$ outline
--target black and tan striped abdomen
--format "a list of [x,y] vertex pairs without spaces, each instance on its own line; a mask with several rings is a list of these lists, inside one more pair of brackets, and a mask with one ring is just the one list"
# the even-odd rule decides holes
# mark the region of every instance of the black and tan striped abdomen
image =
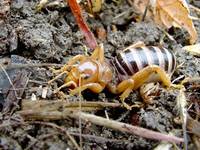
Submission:
[[131,76],[133,75],[147,66],[152,65],[157,65],[164,69],[165,70],[167,74],[171,75],[174,71],[176,66],[176,62],[174,54],[168,50],[167,49],[158,47],[151,46],[149,47],[129,48],[123,51],[116,56],[113,61],[113,64],[118,73],[119,73],[122,75]]

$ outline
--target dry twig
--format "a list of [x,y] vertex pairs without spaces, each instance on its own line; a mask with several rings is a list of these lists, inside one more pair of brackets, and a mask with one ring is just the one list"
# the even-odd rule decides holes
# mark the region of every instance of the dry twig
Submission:
[[[22,110],[29,110],[46,111],[55,111],[60,109],[65,110],[65,109],[69,111],[70,110],[78,110],[80,105],[79,102],[69,102],[62,100],[53,101],[49,100],[40,100],[34,101],[26,100],[22,100]],[[90,102],[82,101],[81,104],[82,110],[85,111],[97,110],[101,109],[105,107],[113,107],[111,108],[121,107],[121,104],[119,103],[100,102]]]
[[[51,67],[52,66],[61,67],[64,65],[62,64],[45,63],[39,63],[25,64],[21,64],[13,63],[11,64],[6,66],[5,68],[8,69],[16,69],[23,68],[38,67]],[[1,68],[0,68],[1,71],[3,69]]]
[[17,112],[26,119],[29,120],[29,119],[34,120],[52,120],[65,119],[69,117],[76,119],[82,118],[81,119],[83,120],[92,122],[94,124],[107,127],[110,128],[123,132],[125,132],[131,134],[140,136],[146,138],[150,139],[166,141],[171,142],[180,143],[184,141],[182,140],[184,139],[173,136],[164,134],[146,129],[128,124],[112,120],[105,119],[105,118],[82,112],[78,111],[67,111],[67,110],[62,112],[54,111],[49,112],[41,111],[41,112],[33,110],[26,110],[22,111]]

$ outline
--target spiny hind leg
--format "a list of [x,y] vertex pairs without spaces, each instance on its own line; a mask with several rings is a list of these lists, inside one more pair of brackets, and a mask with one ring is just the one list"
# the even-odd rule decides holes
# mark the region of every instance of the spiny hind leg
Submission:
[[131,109],[131,105],[130,107],[125,101],[125,99],[129,96],[132,91],[134,87],[134,80],[130,79],[126,80],[125,80],[120,83],[116,86],[108,85],[108,89],[111,93],[116,94],[123,93],[120,95],[120,99],[124,107],[128,108],[126,109]]
[[70,91],[70,95],[74,95],[79,93],[80,92],[84,91],[84,90],[88,89],[95,93],[99,93],[106,87],[98,83],[88,83],[90,84],[86,84],[79,87],[77,87],[74,89]]
[[[133,89],[135,90],[136,89],[140,87],[147,81],[152,74],[157,74],[162,82],[166,87],[168,87],[172,86],[172,84],[169,77],[163,69],[158,66],[154,65],[150,66],[149,66],[143,69],[131,77],[131,79],[124,81],[121,83],[120,84],[124,89],[123,88],[124,92],[121,94],[120,99],[121,99],[123,104],[127,109],[131,109],[132,107],[128,105],[124,102],[125,98],[127,98]],[[125,87],[125,86],[127,86],[126,90]]]
[[115,94],[119,94],[125,91],[130,85],[134,85],[134,80],[130,79],[126,79],[128,80],[125,80],[121,82],[116,86],[109,84],[108,83],[107,88],[111,93]]
[[134,89],[136,89],[140,87],[142,85],[147,81],[148,81],[151,75],[153,74],[157,74],[160,80],[164,86],[169,87],[172,85],[172,84],[169,77],[163,69],[158,66],[154,65],[150,65],[152,66],[148,66],[137,73],[131,77],[135,82],[135,85]]
[[120,95],[120,99],[124,107],[128,109],[129,110],[133,109],[132,108],[132,106],[128,105],[125,101],[125,100],[130,94],[133,90],[133,86],[135,85],[129,87]]

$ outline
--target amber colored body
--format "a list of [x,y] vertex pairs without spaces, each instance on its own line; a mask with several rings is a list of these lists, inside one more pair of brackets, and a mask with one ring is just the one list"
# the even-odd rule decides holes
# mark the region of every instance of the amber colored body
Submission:
[[[132,90],[134,90],[138,88],[146,82],[151,82],[150,76],[155,75],[159,77],[157,80],[162,81],[163,85],[164,85],[168,87],[171,85],[170,77],[160,66],[156,65],[150,65],[145,67],[131,76],[129,78],[125,79],[116,85],[113,85],[111,82],[114,76],[113,73],[113,69],[111,65],[105,61],[104,56],[104,51],[102,47],[97,47],[91,56],[78,55],[71,59],[64,67],[59,70],[60,74],[55,78],[48,83],[50,83],[51,82],[62,75],[62,74],[66,73],[67,75],[65,79],[65,84],[58,88],[57,91],[64,87],[73,87],[73,90],[69,91],[71,92],[69,93],[73,95],[85,90],[88,89],[95,93],[99,93],[105,88],[106,88],[112,93],[116,94],[120,94],[121,92],[120,98],[125,107],[126,107],[130,109],[130,107],[123,101],[128,97]],[[130,46],[133,47],[138,47],[142,45],[145,46],[141,43],[137,43],[137,44]],[[154,82],[153,79],[152,82]]]

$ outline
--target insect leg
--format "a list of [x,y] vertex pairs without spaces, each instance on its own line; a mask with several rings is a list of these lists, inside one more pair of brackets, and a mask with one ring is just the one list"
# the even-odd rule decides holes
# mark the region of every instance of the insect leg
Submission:
[[90,84],[86,84],[79,87],[77,87],[74,89],[70,91],[70,95],[74,95],[79,93],[80,92],[84,91],[84,90],[88,89],[95,93],[99,93],[106,87],[98,83],[88,83]]
[[53,80],[48,81],[48,85],[49,84],[61,77],[63,74],[67,74],[68,72],[69,71],[64,71],[58,75],[52,79]]
[[78,61],[82,61],[82,60],[86,59],[86,56],[82,55],[78,55],[69,60],[67,64],[65,65],[60,69],[56,70],[52,68],[51,67],[52,72],[56,74],[60,73],[58,76],[48,82],[49,83],[53,82],[53,81],[61,76],[65,73],[69,73],[67,71],[71,66],[72,68],[72,65]]
[[108,90],[113,93],[116,94],[122,93],[120,96],[120,101],[121,99],[122,103],[124,106],[125,107],[128,109],[131,109],[131,105],[130,107],[126,102],[125,104],[125,99],[129,96],[132,91],[134,87],[134,80],[130,79],[126,80],[125,80],[121,82],[121,83],[116,86],[118,87],[114,86],[108,85]]
[[70,81],[66,83],[61,86],[54,91],[54,93],[56,93],[62,89],[62,88],[71,86],[72,85],[75,87],[77,87],[77,85],[74,81]]
[[152,66],[147,66],[147,67],[138,72],[134,75],[131,78],[135,81],[135,85],[134,89],[137,89],[138,88],[146,82],[152,74],[157,74],[159,76],[160,80],[163,84],[164,86],[169,87],[172,85],[169,77],[163,69],[158,66],[154,65],[150,65]]
[[110,84],[107,85],[108,90],[112,93],[115,94],[119,94],[126,90],[129,86],[130,88],[130,84],[131,86],[134,85],[134,80],[130,79],[126,80],[125,80],[121,82],[116,86],[114,86]]
[[75,64],[76,62],[85,60],[87,57],[88,56],[81,55],[77,55],[75,56],[68,61],[67,65],[70,65],[68,66]]

